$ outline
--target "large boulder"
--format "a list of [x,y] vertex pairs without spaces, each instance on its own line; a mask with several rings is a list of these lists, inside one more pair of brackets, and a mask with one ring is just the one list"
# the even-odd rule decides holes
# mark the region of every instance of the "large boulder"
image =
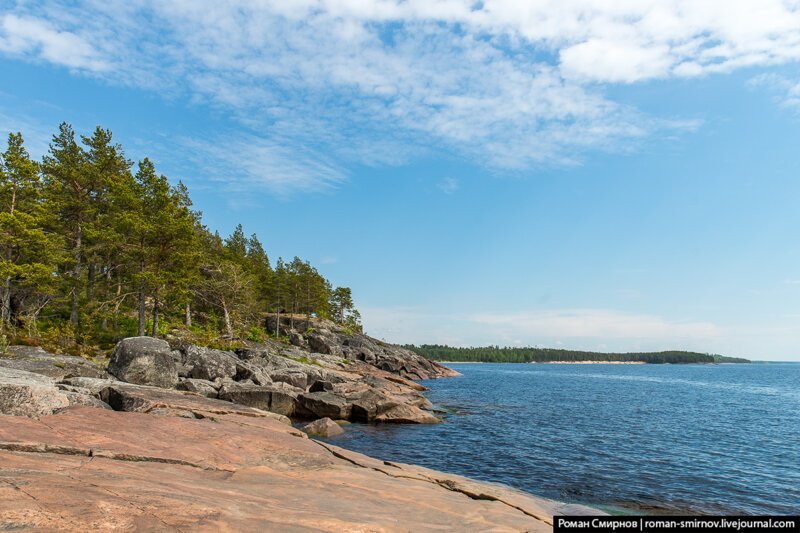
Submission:
[[108,404],[93,396],[79,392],[65,391],[64,393],[67,397],[70,406],[81,406],[98,408],[102,409],[111,410],[111,408]]
[[110,385],[122,383],[122,382],[114,380],[84,377],[75,377],[62,380],[60,383],[84,390],[86,390],[88,394],[99,397],[99,393]]
[[219,392],[212,382],[205,380],[189,378],[181,381],[176,388],[179,390],[193,392],[209,398],[217,398]]
[[133,337],[124,339],[118,343],[113,352],[108,367],[108,372],[122,381],[142,385],[148,385],[163,388],[172,388],[177,384],[178,376],[175,362],[172,357],[169,344],[165,341],[150,337]]
[[66,393],[56,388],[54,380],[45,376],[24,371],[0,367],[0,414],[18,416],[37,417],[51,414],[55,411],[70,406],[70,400]]
[[342,351],[341,347],[333,337],[321,334],[314,333],[307,336],[306,339],[310,351],[317,353],[335,355],[341,355]]
[[298,396],[298,414],[301,416],[322,418],[327,417],[334,419],[343,420],[349,419],[351,410],[351,406],[344,397],[332,392],[314,392],[305,394]]
[[188,416],[195,418],[212,418],[218,415],[234,415],[261,418],[272,418],[290,425],[290,420],[285,416],[250,407],[216,399],[207,398],[193,393],[117,382],[111,384],[100,393],[100,399],[107,403],[116,411],[140,412],[183,417]]
[[351,420],[361,422],[374,422],[378,416],[400,404],[385,395],[373,390],[367,390],[351,400],[352,404],[351,411]]
[[0,355],[0,367],[10,368],[47,376],[57,380],[80,376],[98,378],[108,377],[106,371],[97,363],[77,356],[57,355],[51,354],[39,347],[23,346],[10,346],[5,354]]
[[328,438],[343,434],[344,432],[342,428],[335,422],[329,418],[322,418],[301,427],[301,429],[309,435],[314,436],[318,436]]
[[432,424],[441,422],[441,420],[434,416],[429,412],[420,409],[411,405],[403,404],[399,404],[376,416],[374,421],[380,423],[399,423],[422,424]]
[[232,382],[224,384],[220,389],[218,397],[222,400],[263,410],[268,411],[270,406],[271,390],[262,386],[251,384],[243,384]]
[[264,371],[256,365],[248,361],[237,361],[236,366],[236,373],[233,379],[236,381],[250,381],[258,385],[267,385],[273,381],[271,377]]
[[227,383],[218,390],[220,399],[286,416],[292,416],[295,411],[298,394],[303,391],[282,383],[277,383],[265,386],[235,383]]
[[237,365],[238,359],[233,352],[230,352],[208,348],[189,345],[184,348],[184,363],[191,368],[190,374],[192,378],[213,381],[217,379],[234,378],[237,373]]
[[301,371],[286,371],[284,372],[277,372],[270,374],[270,377],[273,382],[279,382],[286,383],[294,387],[301,389],[306,389],[308,382],[308,375]]

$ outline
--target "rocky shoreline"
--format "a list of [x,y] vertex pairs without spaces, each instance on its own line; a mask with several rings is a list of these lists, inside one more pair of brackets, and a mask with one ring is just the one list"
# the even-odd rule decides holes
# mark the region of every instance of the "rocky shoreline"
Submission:
[[416,380],[458,375],[453,371],[404,349],[340,329],[331,322],[291,320],[280,325],[292,344],[268,342],[231,352],[190,345],[177,336],[164,340],[140,337],[121,340],[105,366],[79,357],[50,354],[39,348],[16,346],[0,357],[0,496],[0,529],[73,530],[99,529],[190,530],[279,529],[283,531],[379,531],[443,529],[549,531],[553,514],[597,511],[536,498],[514,490],[414,466],[379,461],[310,438],[291,423],[309,421],[305,428],[310,435],[332,436],[341,431],[338,422],[385,423],[436,423],[440,420]]

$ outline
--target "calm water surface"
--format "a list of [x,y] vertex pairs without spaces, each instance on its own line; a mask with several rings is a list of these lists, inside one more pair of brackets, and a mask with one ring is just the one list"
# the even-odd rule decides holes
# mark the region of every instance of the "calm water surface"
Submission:
[[446,423],[434,426],[351,426],[335,443],[382,459],[409,462],[485,480],[497,481],[549,498],[590,504],[615,511],[656,512],[800,514],[800,364],[740,365],[545,365],[523,364],[452,364],[464,377],[427,381],[431,402],[449,411]]

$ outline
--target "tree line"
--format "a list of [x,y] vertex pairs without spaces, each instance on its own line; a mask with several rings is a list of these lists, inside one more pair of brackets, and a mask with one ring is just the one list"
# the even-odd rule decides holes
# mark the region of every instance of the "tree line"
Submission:
[[[494,346],[461,348],[444,345],[406,345],[405,347],[429,359],[437,361],[470,362],[496,362],[519,363],[542,362],[581,362],[585,361],[608,362],[637,362],[653,364],[679,364],[720,362],[713,355],[686,351],[641,352],[619,353],[606,353],[559,349],[523,347],[504,347]],[[734,362],[750,362],[742,359]],[[722,358],[733,362],[732,358]]]
[[348,287],[334,287],[308,262],[296,257],[287,262],[280,258],[273,265],[256,233],[247,237],[241,225],[225,239],[202,224],[201,213],[193,209],[187,188],[181,183],[171,184],[148,157],[133,165],[109,130],[98,127],[89,136],[77,136],[70,124],[61,124],[41,162],[31,159],[20,133],[10,133],[5,151],[0,154],[0,333],[5,342],[16,341],[35,342],[43,338],[71,339],[80,346],[109,344],[125,336],[149,334],[158,337],[176,326],[226,338],[263,337],[267,313],[328,317],[350,328],[360,329],[360,318]]

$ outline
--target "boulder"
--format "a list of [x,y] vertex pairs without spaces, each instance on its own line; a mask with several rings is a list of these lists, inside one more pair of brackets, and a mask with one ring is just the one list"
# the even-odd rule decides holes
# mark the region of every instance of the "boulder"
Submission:
[[384,395],[374,390],[368,390],[352,400],[351,414],[350,419],[354,421],[363,422],[373,422],[380,415],[399,405],[399,403]]
[[302,430],[309,435],[327,438],[333,437],[344,433],[343,429],[335,422],[329,418],[326,417],[307,424],[301,427]]
[[233,352],[231,352],[189,345],[184,348],[184,363],[192,368],[190,375],[192,378],[213,381],[217,379],[228,378],[233,378],[237,373],[237,367],[238,359]]
[[118,381],[109,379],[103,379],[84,377],[66,378],[59,383],[64,384],[87,391],[87,394],[94,396],[99,397],[99,393],[110,385],[117,383],[123,383]]
[[187,391],[196,393],[209,398],[217,398],[219,392],[212,382],[205,380],[189,378],[181,381],[176,388],[179,390]]
[[208,398],[192,393],[124,383],[115,383],[110,385],[100,393],[100,398],[116,411],[136,412],[185,417],[187,413],[194,418],[203,418],[214,417],[218,415],[234,415],[259,418],[273,418],[290,425],[290,420],[285,416],[246,406],[236,404],[226,401]]
[[17,416],[36,417],[45,416],[70,405],[70,400],[66,393],[56,388],[54,380],[45,376],[24,371],[0,367],[0,414]]
[[289,336],[290,343],[294,346],[302,348],[306,348],[308,345],[304,337],[296,332],[292,331]]
[[258,385],[267,385],[273,381],[271,377],[256,365],[248,361],[237,361],[236,366],[236,372],[233,378],[236,381],[250,381]]
[[77,392],[65,391],[64,393],[67,397],[69,402],[69,406],[83,406],[111,410],[110,406],[96,397],[90,395]]
[[315,380],[309,388],[309,392],[333,391],[334,387],[332,383],[327,381],[321,380]]
[[270,374],[270,377],[273,382],[283,382],[303,390],[306,389],[308,382],[308,375],[301,371],[288,371],[286,372],[278,372]]
[[176,385],[178,378],[176,366],[171,354],[171,349],[166,341],[149,337],[133,337],[124,339],[118,343],[113,352],[108,367],[108,372],[119,379],[130,383],[153,386],[163,388],[172,388]]
[[219,392],[220,399],[286,416],[292,416],[295,411],[298,393],[302,391],[282,383],[264,386],[233,383],[223,385]]
[[73,377],[82,376],[99,378],[109,376],[100,364],[77,356],[53,355],[38,347],[24,346],[10,346],[5,354],[0,355],[0,366],[47,376],[57,380]]
[[307,336],[307,340],[308,346],[311,351],[316,353],[336,355],[341,355],[342,351],[341,347],[335,340],[330,337],[319,334],[312,334]]
[[383,423],[400,423],[429,424],[438,423],[442,421],[428,412],[420,409],[411,405],[403,404],[399,404],[374,417],[376,422]]
[[334,419],[347,420],[350,415],[351,407],[347,402],[345,398],[334,393],[325,391],[326,392],[315,392],[303,394],[298,397],[298,415],[310,417],[314,416],[321,418],[328,417]]
[[257,385],[248,385],[233,382],[224,384],[219,390],[218,399],[267,411],[269,410],[271,395],[271,391],[264,387]]

